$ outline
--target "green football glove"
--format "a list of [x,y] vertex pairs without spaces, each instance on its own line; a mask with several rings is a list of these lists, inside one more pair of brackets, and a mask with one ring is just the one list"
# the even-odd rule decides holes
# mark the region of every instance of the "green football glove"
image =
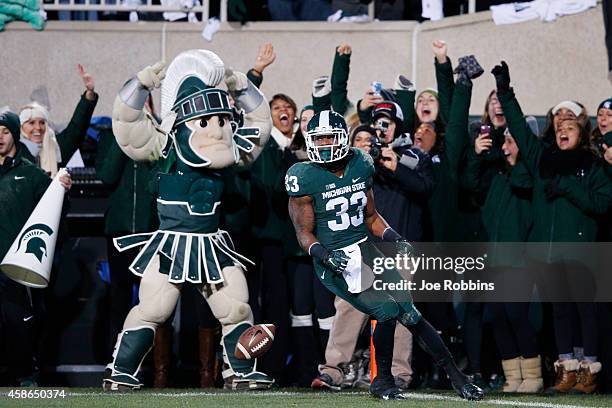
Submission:
[[319,243],[317,242],[310,247],[309,251],[310,255],[316,258],[328,269],[337,274],[341,274],[345,271],[348,264],[349,258],[344,251],[340,250],[336,250],[330,251]]
[[328,257],[323,259],[322,262],[326,268],[330,269],[333,273],[341,274],[345,271],[348,264],[349,258],[344,251],[340,250],[335,250],[328,253]]

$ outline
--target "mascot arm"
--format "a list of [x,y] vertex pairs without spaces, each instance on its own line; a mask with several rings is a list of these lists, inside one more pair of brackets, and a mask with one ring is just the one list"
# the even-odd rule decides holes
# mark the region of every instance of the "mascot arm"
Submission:
[[122,151],[132,159],[140,161],[153,161],[158,159],[167,141],[167,134],[160,127],[152,116],[144,108],[145,103],[152,89],[159,87],[165,76],[165,63],[161,61],[145,68],[125,84],[119,92],[114,102],[112,118],[113,122],[113,132]]
[[120,148],[130,158],[137,161],[154,161],[158,159],[167,141],[167,135],[158,126],[154,118],[147,112],[142,109],[134,109],[121,100],[121,96],[117,96],[114,102],[112,120],[113,132]]
[[269,105],[266,101],[264,96],[261,92],[243,73],[232,71],[228,69],[226,72],[225,81],[229,91],[234,99],[237,106],[245,111],[245,127],[254,127],[259,128],[260,132],[259,138],[251,141],[256,144],[254,150],[249,153],[241,152],[239,166],[245,166],[255,161],[263,149],[269,139],[272,127],[270,109]]

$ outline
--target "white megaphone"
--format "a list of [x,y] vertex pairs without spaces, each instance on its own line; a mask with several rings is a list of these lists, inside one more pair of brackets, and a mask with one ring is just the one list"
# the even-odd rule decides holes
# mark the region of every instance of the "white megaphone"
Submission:
[[67,173],[65,169],[60,169],[16,238],[0,265],[0,270],[11,279],[26,286],[37,288],[44,288],[48,286],[58,232],[65,191],[63,186],[59,183],[59,178]]

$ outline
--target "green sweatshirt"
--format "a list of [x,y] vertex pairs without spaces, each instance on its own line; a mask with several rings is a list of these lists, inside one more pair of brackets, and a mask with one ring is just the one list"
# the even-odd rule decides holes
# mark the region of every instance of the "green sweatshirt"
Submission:
[[448,123],[450,120],[451,105],[455,86],[453,75],[453,68],[450,60],[447,56],[446,62],[442,64],[438,63],[437,59],[434,61],[437,85],[438,89],[439,111],[439,117],[443,123]]
[[531,176],[524,164],[520,161],[513,167],[505,166],[497,170],[491,179],[486,173],[488,169],[487,162],[482,154],[478,155],[472,150],[468,151],[466,164],[464,172],[465,187],[471,192],[476,194],[485,193],[486,197],[483,205],[480,210],[482,234],[480,236],[483,241],[494,243],[489,249],[490,262],[495,266],[524,266],[525,258],[523,252],[511,253],[503,247],[498,247],[495,243],[500,242],[526,242],[533,219],[531,211],[532,188],[533,186]]
[[0,168],[0,220],[0,260],[4,258],[20,231],[49,185],[51,180],[40,168],[23,158],[22,153],[26,148],[18,144],[16,156],[12,159],[7,158]]
[[271,137],[265,146],[260,155],[251,167],[251,193],[250,197],[251,223],[252,234],[257,238],[282,241],[289,248],[293,248],[293,244],[297,245],[294,228],[288,213],[288,198],[285,187],[285,176],[287,168],[282,151],[276,141]]
[[497,92],[510,130],[521,152],[520,158],[534,178],[533,205],[534,224],[529,236],[529,242],[549,242],[547,253],[537,253],[538,258],[552,263],[562,254],[556,252],[553,242],[593,242],[596,238],[598,227],[598,217],[606,213],[609,209],[612,202],[612,183],[601,162],[594,162],[589,170],[580,175],[561,175],[557,189],[558,195],[551,199],[547,198],[545,189],[551,180],[542,177],[540,170],[540,160],[545,148],[541,141],[534,137],[528,129],[521,109],[513,91]]
[[431,220],[431,231],[425,235],[427,239],[437,242],[451,242],[458,241],[461,236],[461,222],[459,210],[459,179],[458,175],[460,162],[465,150],[467,137],[469,112],[472,90],[471,86],[457,84],[454,94],[450,114],[450,119],[446,129],[444,150],[439,154],[432,153],[432,159],[435,185],[433,194],[429,201],[429,208]]
[[153,176],[152,172],[153,164],[146,162],[137,162],[131,159],[120,149],[110,128],[101,130],[96,159],[96,172],[98,179],[112,187],[112,192],[109,199],[108,207],[105,214],[105,234],[112,236],[125,233],[151,232],[157,228],[158,221],[155,196],[150,187],[150,181]]
[[328,110],[332,109],[342,115],[345,115],[350,104],[347,95],[347,86],[350,70],[350,55],[339,55],[336,51],[333,63],[332,74],[330,79],[331,85],[331,93],[320,97],[311,96],[315,114],[324,110]]

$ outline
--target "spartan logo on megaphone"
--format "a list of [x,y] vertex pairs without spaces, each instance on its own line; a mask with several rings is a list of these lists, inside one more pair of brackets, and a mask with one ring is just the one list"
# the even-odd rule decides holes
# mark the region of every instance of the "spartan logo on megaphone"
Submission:
[[38,259],[41,264],[46,256],[48,256],[47,244],[47,240],[54,232],[52,228],[45,224],[38,223],[29,227],[21,234],[16,252],[19,252],[23,246],[25,254],[31,254]]

